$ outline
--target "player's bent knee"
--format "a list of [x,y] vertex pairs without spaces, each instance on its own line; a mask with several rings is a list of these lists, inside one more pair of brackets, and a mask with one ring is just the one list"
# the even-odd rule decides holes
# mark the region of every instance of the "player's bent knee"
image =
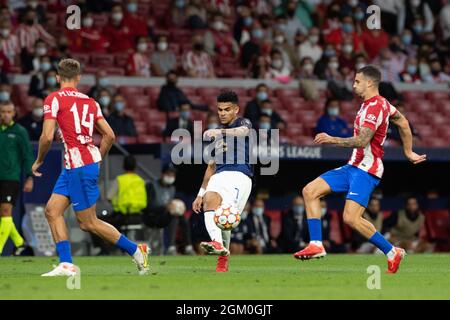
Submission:
[[302,194],[304,199],[307,200],[312,200],[316,198],[317,196],[315,190],[315,189],[312,183],[308,183],[302,190]]
[[91,221],[81,221],[79,225],[81,230],[85,232],[91,232],[95,230],[95,223],[94,223]]
[[48,204],[45,208],[45,216],[47,220],[52,220],[58,217],[59,215],[59,214],[52,206],[48,206]]
[[344,214],[343,217],[344,223],[351,227],[351,228],[355,228],[358,219],[350,215],[346,214]]

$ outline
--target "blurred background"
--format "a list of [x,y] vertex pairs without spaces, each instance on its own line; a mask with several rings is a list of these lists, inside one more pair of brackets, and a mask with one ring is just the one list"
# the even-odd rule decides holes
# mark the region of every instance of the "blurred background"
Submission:
[[[274,176],[260,176],[257,164],[252,196],[239,227],[233,231],[232,253],[293,253],[308,240],[303,200],[297,196],[304,185],[322,172],[346,163],[351,151],[313,145],[314,134],[321,132],[344,137],[352,135],[354,117],[362,101],[351,93],[355,70],[369,64],[377,65],[382,73],[381,94],[404,113],[412,126],[415,146],[428,155],[428,162],[414,168],[403,157],[399,132],[391,126],[386,142],[385,175],[365,214],[392,241],[412,252],[450,251],[449,181],[450,177],[450,99],[450,3],[446,0],[382,0],[376,1],[340,0],[186,0],[72,1],[0,0],[0,101],[12,101],[16,108],[16,120],[27,129],[35,151],[42,127],[42,100],[50,93],[57,90],[56,67],[60,59],[70,57],[82,62],[83,79],[78,89],[96,99],[116,134],[117,140],[108,158],[103,162],[101,181],[102,194],[97,215],[117,226],[132,238],[148,242],[155,254],[198,254],[197,243],[208,238],[201,215],[192,214],[190,207],[200,186],[205,168],[202,164],[172,165],[170,155],[174,143],[170,137],[175,129],[184,128],[193,133],[193,121],[201,121],[204,129],[218,127],[215,106],[216,95],[223,88],[233,89],[239,96],[240,114],[250,119],[256,129],[280,129],[280,171]],[[43,211],[62,164],[62,146],[56,143],[48,156],[43,170],[44,178],[36,179],[34,191],[20,196],[13,216],[32,248],[27,254],[52,255],[54,248]],[[327,249],[331,252],[372,252],[372,248],[342,222],[343,196],[333,195],[323,201],[323,225]],[[75,255],[120,254],[98,240],[78,230],[73,214],[67,216]],[[118,189],[117,178],[126,171],[134,171],[146,181],[145,190],[131,190],[127,201],[117,199]],[[65,11],[72,3],[80,7],[79,29],[69,30],[66,23],[75,17]],[[382,29],[368,29],[367,21],[379,17]],[[9,255],[13,250],[10,242],[2,254]],[[366,10],[371,5],[378,5],[379,11]],[[141,198],[144,191],[147,196],[144,206]]]

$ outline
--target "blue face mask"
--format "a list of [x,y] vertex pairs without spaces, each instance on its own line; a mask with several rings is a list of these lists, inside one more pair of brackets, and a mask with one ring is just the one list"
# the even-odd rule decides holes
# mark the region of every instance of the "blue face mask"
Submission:
[[114,105],[115,110],[120,112],[121,111],[123,110],[125,106],[124,102],[116,102]]
[[99,81],[99,85],[102,87],[107,87],[109,84],[109,80],[106,78],[100,78]]
[[327,57],[331,57],[335,56],[336,52],[335,54],[335,50],[331,49],[328,49],[324,51],[324,55]]
[[40,70],[44,72],[46,72],[50,70],[51,68],[51,64],[48,62],[44,62],[40,64]]
[[402,40],[403,44],[408,45],[410,45],[412,42],[412,36],[410,34],[406,34],[402,36]]
[[421,34],[423,31],[423,26],[421,25],[414,25],[413,29],[417,34]]
[[415,75],[417,72],[417,67],[414,65],[408,65],[407,68],[407,72],[411,75]]
[[260,123],[260,129],[269,130],[271,128],[271,124],[267,122],[263,122],[265,123]]
[[342,28],[345,33],[349,33],[353,32],[354,29],[352,24],[350,23],[344,23],[342,26]]
[[216,129],[220,126],[216,123],[212,123],[210,124],[209,124],[207,128],[210,129]]
[[176,0],[175,2],[175,6],[180,9],[184,8],[185,6],[185,1],[183,0]]
[[248,16],[250,17],[245,17],[243,21],[244,25],[247,26],[247,27],[251,25],[253,21],[252,17]]
[[257,98],[259,101],[263,101],[267,99],[268,97],[268,96],[267,92],[263,91],[261,91],[257,93]]
[[101,106],[108,106],[110,102],[110,97],[108,96],[103,96],[99,98],[99,102]]
[[357,21],[359,21],[363,20],[365,16],[364,12],[360,11],[359,11],[355,13],[354,16]]
[[330,107],[328,110],[328,115],[331,116],[338,116],[339,114],[339,109],[335,107]]
[[253,214],[257,216],[262,216],[264,212],[264,208],[258,207],[257,208],[253,208],[252,211]]
[[252,36],[257,39],[261,39],[264,35],[263,31],[260,29],[254,29],[252,32]]
[[262,109],[261,112],[266,115],[271,116],[273,112],[273,110],[271,109]]
[[0,92],[0,101],[5,102],[5,101],[9,101],[10,99],[10,93],[5,91],[1,91],[3,92]]
[[190,111],[180,111],[180,117],[185,120],[189,119],[190,115]]
[[128,5],[127,3],[127,8],[128,12],[132,13],[136,13],[138,9],[138,7],[137,3],[129,3]]
[[57,82],[56,77],[50,76],[52,77],[48,77],[46,81],[47,85],[51,87],[55,87],[57,84]]
[[294,213],[294,214],[298,215],[302,215],[304,212],[304,206],[300,205],[294,205],[292,208],[292,209]]

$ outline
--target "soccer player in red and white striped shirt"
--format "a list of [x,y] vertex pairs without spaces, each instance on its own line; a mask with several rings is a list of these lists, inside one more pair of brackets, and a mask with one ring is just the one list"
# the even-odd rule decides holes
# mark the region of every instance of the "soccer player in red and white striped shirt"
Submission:
[[[132,256],[138,268],[140,274],[148,273],[148,247],[144,244],[136,244],[130,241],[115,228],[102,220],[97,219],[96,212],[96,202],[99,196],[98,183],[100,162],[106,155],[114,141],[114,132],[103,117],[99,104],[93,99],[77,91],[76,87],[80,80],[80,63],[72,59],[64,59],[59,63],[57,79],[60,84],[60,90],[49,95],[44,101],[44,122],[39,144],[38,156],[32,167],[33,174],[39,177],[43,175],[37,171],[43,163],[45,157],[51,146],[57,124],[65,152],[65,167],[59,176],[45,210],[46,215],[56,246],[61,263],[53,270],[41,276],[71,276],[77,274],[77,269],[73,266],[67,231],[63,216],[66,209],[72,204],[81,229],[90,232],[115,245]],[[100,151],[93,143],[92,136],[95,128],[102,136]]]
[[330,144],[342,147],[353,148],[353,153],[348,164],[344,166],[325,173],[304,187],[302,192],[305,201],[310,239],[309,246],[293,255],[300,260],[325,257],[326,253],[322,244],[321,225],[321,212],[320,199],[326,195],[335,192],[343,192],[347,193],[343,216],[344,222],[364,236],[373,244],[379,248],[388,257],[388,273],[396,273],[405,253],[405,249],[393,247],[375,228],[369,221],[365,220],[362,216],[367,206],[372,192],[379,183],[383,173],[383,146],[390,120],[397,125],[402,139],[405,156],[415,165],[426,160],[426,155],[419,155],[413,152],[411,130],[407,119],[393,106],[386,99],[379,95],[378,85],[381,79],[381,72],[373,66],[366,66],[357,71],[353,86],[354,92],[364,100],[354,122],[354,136],[349,138],[340,138],[321,133],[315,137],[315,144]]

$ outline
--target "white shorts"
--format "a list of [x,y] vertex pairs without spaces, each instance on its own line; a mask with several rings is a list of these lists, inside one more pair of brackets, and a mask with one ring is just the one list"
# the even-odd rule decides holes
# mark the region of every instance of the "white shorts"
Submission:
[[252,180],[246,175],[238,171],[222,171],[222,172],[212,175],[207,185],[206,192],[215,192],[219,194],[222,198],[222,204],[230,204],[235,205],[239,212],[242,212],[244,209],[251,192],[252,186]]

